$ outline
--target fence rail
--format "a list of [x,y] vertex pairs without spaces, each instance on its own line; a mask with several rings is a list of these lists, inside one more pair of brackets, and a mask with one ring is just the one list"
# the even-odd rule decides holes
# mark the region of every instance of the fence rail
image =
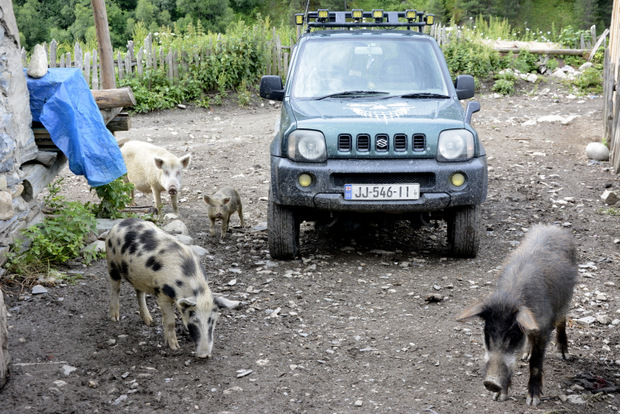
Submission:
[[[135,53],[135,46],[133,41],[128,42],[126,52],[116,51],[114,66],[119,79],[135,76],[142,76],[146,70],[164,68],[168,78],[173,82],[187,72],[192,63],[198,63],[217,49],[219,42],[226,41],[220,36],[206,48],[199,53],[191,55],[184,51],[171,50],[165,53],[162,46],[156,47],[153,43],[153,35],[149,34],[145,39],[143,44]],[[80,68],[90,88],[96,90],[101,89],[100,67],[97,50],[83,51],[79,43],[75,44],[73,54],[68,52],[58,55],[58,43],[53,39],[49,46],[43,45],[48,57],[48,67],[53,68]],[[269,42],[270,58],[267,63],[266,74],[285,76],[288,68],[288,64],[291,48],[282,44],[281,38],[274,31],[273,40]],[[27,52],[22,48],[22,62],[25,68],[28,64]]]

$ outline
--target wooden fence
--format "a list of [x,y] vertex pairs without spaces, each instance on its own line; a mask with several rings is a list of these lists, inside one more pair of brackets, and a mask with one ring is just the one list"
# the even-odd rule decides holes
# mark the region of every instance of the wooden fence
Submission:
[[609,147],[611,152],[611,163],[616,174],[620,174],[620,93],[618,93],[618,84],[620,69],[620,0],[614,0],[613,5],[612,19],[610,29],[610,44],[605,56],[604,83],[604,139]]
[[[188,71],[189,66],[200,61],[215,51],[219,42],[227,41],[221,35],[204,50],[191,56],[187,53],[174,50],[164,53],[163,47],[158,47],[153,44],[153,35],[149,34],[145,39],[143,44],[136,52],[134,41],[128,41],[126,53],[116,52],[114,66],[119,79],[135,76],[140,76],[147,70],[151,69],[164,68],[169,79],[173,82]],[[80,68],[91,89],[97,90],[101,88],[100,66],[97,49],[84,52],[77,41],[72,54],[68,52],[58,56],[58,43],[53,39],[49,46],[43,45],[48,54],[48,67],[53,68]],[[288,68],[288,64],[291,48],[282,44],[281,40],[274,30],[273,40],[269,42],[270,54],[265,74],[285,76]],[[27,52],[22,48],[22,59],[24,67],[27,67]]]

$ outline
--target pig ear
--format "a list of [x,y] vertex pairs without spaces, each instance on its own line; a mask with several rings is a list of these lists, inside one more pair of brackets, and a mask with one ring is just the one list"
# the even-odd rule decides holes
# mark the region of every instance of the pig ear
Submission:
[[212,205],[212,201],[210,197],[206,195],[204,196],[204,200],[207,204]]
[[539,330],[539,327],[535,320],[534,316],[530,309],[524,306],[521,306],[518,311],[516,317],[517,322],[523,330],[527,332],[530,331],[534,331]]
[[236,308],[239,304],[241,302],[237,301],[229,300],[222,297],[215,297],[214,295],[214,301],[216,305],[220,308]]
[[474,317],[479,316],[480,316],[484,309],[484,305],[483,302],[479,302],[470,306],[461,312],[461,314],[455,319],[460,322],[464,322]]
[[162,168],[164,161],[162,158],[158,157],[154,157],[154,161],[157,168],[162,169]]
[[223,204],[227,204],[230,200],[232,198],[228,197],[226,199],[225,197],[222,201]]
[[183,168],[187,168],[189,166],[191,158],[191,154],[187,154],[179,159],[179,160],[183,166]]
[[196,300],[193,298],[183,298],[178,301],[179,306],[183,307],[184,308],[196,306]]

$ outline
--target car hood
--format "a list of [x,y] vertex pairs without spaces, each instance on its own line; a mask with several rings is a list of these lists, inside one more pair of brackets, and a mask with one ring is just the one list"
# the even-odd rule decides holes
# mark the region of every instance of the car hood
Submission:
[[302,127],[306,124],[311,124],[320,119],[320,123],[339,120],[346,122],[354,121],[359,122],[365,119],[377,124],[377,120],[393,123],[400,121],[408,123],[417,122],[427,122],[436,120],[455,121],[463,123],[464,112],[459,101],[455,99],[401,99],[397,98],[381,99],[360,99],[350,98],[348,99],[296,100],[291,102],[292,115],[298,123],[298,127]]

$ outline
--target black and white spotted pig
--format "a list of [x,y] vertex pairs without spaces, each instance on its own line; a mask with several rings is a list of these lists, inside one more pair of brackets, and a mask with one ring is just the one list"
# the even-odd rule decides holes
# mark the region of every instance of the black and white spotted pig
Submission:
[[191,248],[179,242],[173,237],[150,222],[132,218],[123,220],[112,227],[106,239],[106,252],[111,288],[110,312],[112,320],[119,321],[119,299],[121,280],[125,279],[133,285],[137,295],[140,315],[146,325],[151,326],[152,319],[146,304],[145,294],[155,295],[161,310],[164,328],[165,342],[173,350],[180,349],[175,332],[175,304],[181,314],[183,322],[196,346],[196,356],[200,358],[210,357],[213,345],[213,333],[218,317],[218,308],[235,308],[240,302],[213,296],[208,286],[204,270]]

